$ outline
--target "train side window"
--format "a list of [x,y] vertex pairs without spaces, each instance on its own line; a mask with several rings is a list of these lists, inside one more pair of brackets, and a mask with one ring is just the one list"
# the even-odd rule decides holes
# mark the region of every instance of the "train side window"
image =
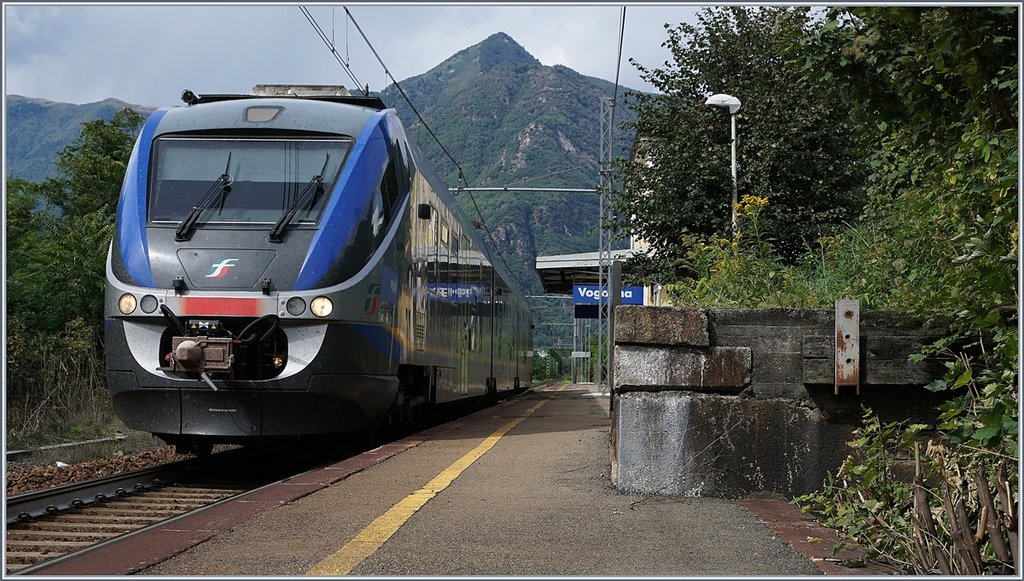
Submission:
[[388,215],[380,188],[376,188],[373,194],[370,222],[370,226],[374,242],[374,249],[382,241],[385,230],[384,226],[388,221]]
[[431,268],[434,282],[439,281],[439,253],[440,249],[439,242],[439,221],[437,211],[433,204],[431,204],[431,217],[429,225],[429,247]]
[[394,214],[394,210],[401,195],[401,191],[398,180],[399,179],[394,157],[389,162],[385,170],[380,186],[380,191],[383,199],[384,219],[385,223],[389,223]]
[[396,167],[396,176],[400,196],[411,189],[412,185],[412,172],[413,174],[412,156],[408,152],[408,148],[399,142],[394,144],[392,155],[392,161],[397,160]]

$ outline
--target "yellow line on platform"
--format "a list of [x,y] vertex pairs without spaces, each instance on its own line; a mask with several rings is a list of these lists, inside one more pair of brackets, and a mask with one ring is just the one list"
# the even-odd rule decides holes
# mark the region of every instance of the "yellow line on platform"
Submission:
[[307,575],[326,576],[341,576],[349,574],[358,564],[378,550],[405,522],[431,499],[446,488],[471,465],[492,448],[500,439],[548,401],[544,400],[531,407],[521,416],[513,420],[483,440],[479,445],[456,461],[421,488],[397,503],[370,524],[339,550],[324,559],[307,571]]

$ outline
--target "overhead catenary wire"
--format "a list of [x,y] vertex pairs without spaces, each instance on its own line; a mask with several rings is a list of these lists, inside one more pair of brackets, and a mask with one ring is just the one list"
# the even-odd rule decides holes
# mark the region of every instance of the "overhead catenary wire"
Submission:
[[622,52],[624,37],[624,28],[625,22],[626,6],[622,6],[621,11],[617,58],[616,59],[616,70],[615,81],[613,89],[613,97],[611,106],[610,121],[610,130],[614,135],[614,126],[615,114],[620,78]]
[[538,176],[528,176],[509,182],[509,185],[514,185],[526,181],[526,182],[550,177],[570,172],[579,171],[586,169],[584,166],[569,167],[571,168],[556,171],[546,174]]
[[[508,264],[503,254],[498,246],[485,221],[474,197],[472,191],[467,192],[479,218],[484,231],[487,236],[490,240],[498,257],[504,265],[506,269],[524,291],[524,292],[529,288],[518,276],[515,272]],[[460,170],[460,178],[461,176],[461,168]],[[466,182],[463,177],[463,182]]]
[[[461,166],[451,153],[440,140],[412,102],[398,81],[392,74],[367,36],[348,8],[344,6],[348,22],[352,23],[384,71],[387,79],[390,79],[404,100],[431,137],[457,169],[459,179],[465,186],[469,186]],[[483,230],[493,246],[495,252],[509,273],[523,289],[529,288],[509,265],[506,260],[484,219],[472,192],[468,192],[479,219]],[[359,86],[363,86],[354,77],[347,65],[342,62],[333,45],[319,27],[316,22],[304,7],[300,7],[303,13],[314,27],[339,62],[349,73],[353,80]]]
[[461,181],[468,186],[461,166],[436,135],[413,104],[398,81],[391,73],[374,47],[356,20],[355,20],[348,7],[344,7],[346,14],[361,36],[384,71],[387,77],[394,85],[420,122],[445,154],[452,162],[458,170],[458,174]]
[[330,39],[314,18],[304,6],[299,6],[300,10],[312,26],[314,30],[330,51],[335,59],[347,74],[357,88],[363,87],[362,83],[358,80],[345,60],[341,58],[336,49],[333,39],[333,21],[332,24],[332,34]]
[[[346,14],[369,48],[386,74],[425,129],[455,166],[458,172],[458,177],[464,186],[469,186],[461,166],[455,158],[440,140],[412,102],[398,81],[392,74],[364,32],[347,7],[345,7]],[[479,219],[483,230],[493,246],[495,252],[508,272],[523,290],[530,288],[519,277],[507,262],[487,224],[473,195],[470,190],[469,196]]]

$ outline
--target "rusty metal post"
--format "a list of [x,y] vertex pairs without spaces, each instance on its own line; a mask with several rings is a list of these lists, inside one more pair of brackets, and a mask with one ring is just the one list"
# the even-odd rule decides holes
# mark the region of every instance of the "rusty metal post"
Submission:
[[838,395],[841,386],[854,386],[858,396],[860,383],[860,316],[858,300],[837,300],[835,304],[835,394]]
[[614,390],[614,338],[615,308],[621,303],[621,297],[622,261],[618,260],[614,260],[611,264],[609,271],[608,317],[608,345],[606,358],[608,385],[608,391],[610,395]]

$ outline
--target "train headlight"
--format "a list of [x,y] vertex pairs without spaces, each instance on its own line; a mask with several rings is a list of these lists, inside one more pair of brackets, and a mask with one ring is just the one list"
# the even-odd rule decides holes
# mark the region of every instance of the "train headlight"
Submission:
[[151,295],[146,295],[141,299],[140,304],[141,308],[144,313],[149,314],[153,313],[157,309],[158,305],[158,301],[155,296]]
[[286,304],[286,309],[289,314],[293,316],[300,316],[305,312],[306,304],[302,298],[298,297],[291,297]]
[[131,293],[125,293],[119,298],[118,307],[121,313],[125,315],[128,315],[135,311],[137,304],[136,298]]
[[318,317],[325,317],[330,315],[333,310],[333,303],[329,298],[322,296],[318,296],[311,301],[310,306],[311,312]]

